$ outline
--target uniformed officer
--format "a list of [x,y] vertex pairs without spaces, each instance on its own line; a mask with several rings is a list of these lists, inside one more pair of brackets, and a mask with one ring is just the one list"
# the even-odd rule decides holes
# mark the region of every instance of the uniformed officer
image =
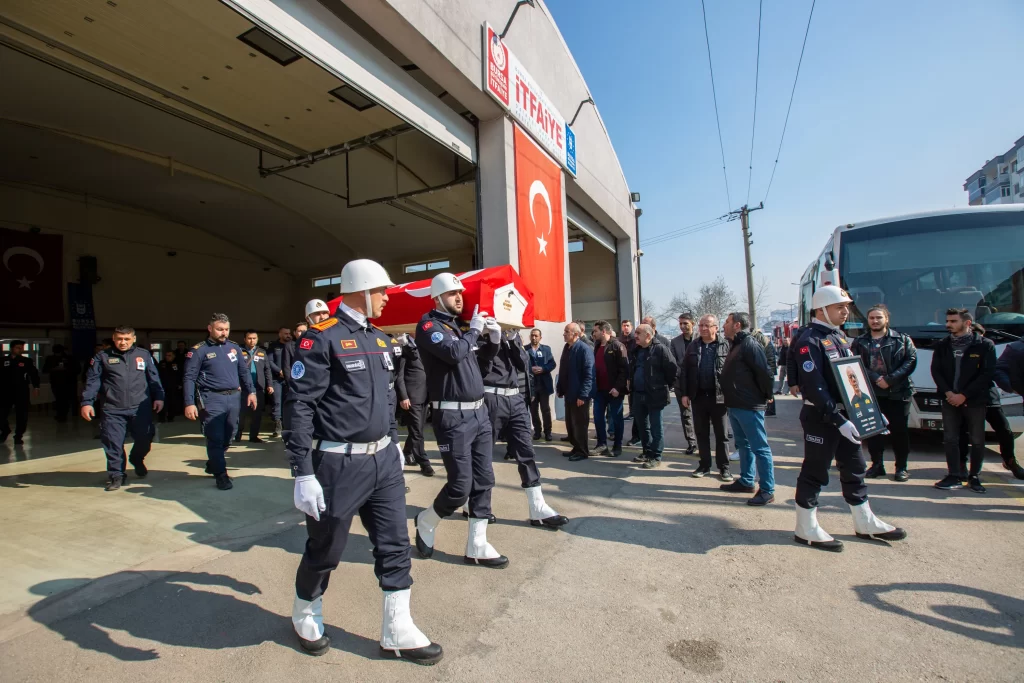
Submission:
[[[302,337],[306,332],[308,328],[308,323],[304,321],[296,324],[291,333],[291,338],[284,346],[281,356],[281,370],[285,377],[285,394],[287,394],[287,379],[290,373],[290,369],[295,355],[296,347]],[[288,428],[288,416],[282,411],[282,435]],[[287,400],[287,396],[285,396],[285,403]]]
[[804,399],[800,417],[804,433],[804,460],[796,486],[797,519],[795,540],[800,543],[835,552],[841,551],[844,547],[817,524],[816,511],[820,489],[829,483],[828,469],[834,459],[839,469],[843,495],[853,514],[855,532],[858,537],[892,541],[905,539],[907,532],[877,519],[869,506],[865,478],[866,464],[856,426],[848,420],[832,368],[832,361],[853,355],[849,343],[841,328],[849,316],[849,305],[853,300],[839,286],[829,285],[819,288],[812,296],[813,321],[806,327],[794,349],[798,355],[799,371],[798,385]]
[[134,442],[127,460],[133,465],[136,475],[142,479],[149,473],[143,461],[150,450],[155,431],[153,413],[159,413],[164,407],[165,392],[151,354],[147,349],[137,347],[135,330],[128,326],[121,326],[114,329],[112,347],[98,352],[90,362],[82,397],[80,415],[87,421],[92,421],[95,416],[94,404],[102,391],[103,410],[100,426],[101,438],[107,461],[107,491],[118,490],[127,480],[124,446],[127,433],[131,432]]
[[[272,375],[266,351],[258,346],[258,333],[253,328],[246,331],[244,340],[245,346],[242,350],[242,355],[246,363],[257,398],[257,406],[251,412],[250,420],[249,441],[256,443],[264,443],[259,434],[265,407],[265,402],[268,395],[273,396],[274,390],[272,382]],[[243,405],[240,406],[240,413],[237,430],[235,434],[235,441],[241,441],[243,417],[247,409],[244,403],[247,399],[242,398]]]
[[30,385],[32,397],[38,396],[40,383],[39,374],[32,359],[23,355],[26,342],[14,339],[10,344],[10,353],[4,357],[0,369],[0,415],[3,421],[0,431],[0,443],[3,443],[11,432],[8,417],[13,406],[15,413],[15,428],[14,445],[23,445],[23,436],[27,428],[28,414],[30,403]]
[[414,624],[410,612],[411,565],[401,456],[392,436],[395,430],[391,396],[393,353],[387,336],[367,320],[379,316],[387,302],[386,287],[392,284],[384,268],[370,260],[358,260],[347,263],[341,274],[342,301],[335,316],[312,325],[298,345],[291,370],[285,412],[290,422],[285,440],[295,481],[294,504],[306,514],[307,544],[297,571],[292,620],[303,650],[316,656],[326,653],[331,642],[323,627],[322,596],[345,548],[352,518],[357,512],[374,548],[375,574],[383,591],[383,615],[380,651],[383,657],[404,658],[420,664],[434,664],[442,658],[442,648],[424,635]]
[[164,359],[158,363],[158,374],[165,393],[165,408],[161,413],[161,422],[172,422],[174,417],[181,414],[184,404],[182,393],[182,381],[184,366],[184,354],[180,357],[173,351],[168,350],[164,354]]
[[421,557],[428,558],[433,554],[435,532],[439,522],[469,500],[469,532],[464,562],[503,569],[510,562],[487,542],[486,531],[491,509],[491,494],[494,484],[492,457],[493,431],[484,401],[484,387],[479,367],[491,360],[498,347],[497,343],[485,345],[478,352],[477,343],[484,331],[500,341],[501,327],[492,319],[475,309],[465,333],[460,330],[457,318],[463,311],[462,284],[452,273],[441,273],[432,279],[430,293],[436,308],[424,315],[417,327],[415,338],[427,375],[428,395],[432,405],[434,433],[449,480],[431,505],[416,516],[416,546]]
[[275,423],[274,430],[271,436],[275,438],[279,436],[283,428],[282,423],[282,412],[287,382],[287,377],[283,370],[283,354],[285,347],[291,340],[291,330],[287,327],[280,327],[278,334],[278,339],[269,345],[267,353],[267,362],[271,369],[273,393],[272,400],[272,415]]
[[478,352],[484,387],[484,397],[491,423],[494,438],[501,434],[508,443],[508,452],[517,462],[522,485],[527,494],[530,525],[557,529],[568,522],[567,518],[559,514],[546,504],[542,493],[539,470],[536,463],[532,439],[531,419],[528,408],[528,402],[522,398],[519,379],[528,377],[529,360],[517,330],[506,330],[490,334],[482,340],[481,346],[496,345],[497,349],[493,353]]
[[191,420],[201,418],[207,443],[207,473],[215,475],[217,489],[228,490],[234,487],[226,471],[225,453],[237,428],[240,408],[239,391],[244,389],[248,407],[255,409],[258,403],[249,372],[239,346],[229,339],[230,323],[228,316],[222,313],[214,313],[208,325],[208,339],[192,347],[186,354],[184,382],[185,417]]

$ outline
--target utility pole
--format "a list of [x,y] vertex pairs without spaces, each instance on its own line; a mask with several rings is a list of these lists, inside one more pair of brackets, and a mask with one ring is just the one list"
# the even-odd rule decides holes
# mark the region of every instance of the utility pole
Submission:
[[740,218],[743,238],[746,270],[748,306],[748,311],[751,321],[751,328],[754,329],[758,327],[757,323],[756,304],[754,296],[753,264],[751,260],[750,246],[754,243],[750,240],[751,234],[749,228],[749,214],[754,211],[763,209],[763,202],[756,207],[750,208],[745,204],[740,210],[731,212],[731,214],[738,214]]

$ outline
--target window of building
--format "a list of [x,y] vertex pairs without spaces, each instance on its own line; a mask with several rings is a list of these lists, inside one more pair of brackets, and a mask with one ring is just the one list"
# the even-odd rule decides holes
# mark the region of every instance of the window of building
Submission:
[[450,263],[448,260],[405,265],[404,270],[405,273],[415,273],[445,269],[450,267]]
[[340,276],[322,276],[324,277],[313,278],[313,287],[316,288],[340,284],[341,279]]
[[1000,188],[1000,196],[1003,197],[1010,197],[1011,195],[1011,188],[1007,186],[1005,186]]

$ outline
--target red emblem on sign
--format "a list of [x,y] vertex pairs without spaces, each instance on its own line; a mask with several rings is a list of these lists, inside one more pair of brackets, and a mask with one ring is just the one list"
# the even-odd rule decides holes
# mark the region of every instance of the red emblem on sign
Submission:
[[313,340],[310,338],[300,340],[299,346],[301,349],[308,350],[313,347]]
[[429,322],[424,323],[422,327],[423,330],[428,330],[432,328],[433,327],[433,323],[431,321],[427,321]]

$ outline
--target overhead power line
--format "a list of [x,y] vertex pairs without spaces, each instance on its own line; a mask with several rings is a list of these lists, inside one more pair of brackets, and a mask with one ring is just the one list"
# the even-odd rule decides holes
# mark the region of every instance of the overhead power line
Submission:
[[641,247],[648,248],[652,246],[713,228],[725,223],[737,220],[735,216],[724,215],[717,218],[695,224],[651,238],[642,242]]
[[723,174],[727,196],[727,208],[731,209],[732,205],[728,182],[724,152],[724,147],[721,129],[717,100],[709,38],[707,24],[705,2],[701,0],[709,64],[713,94],[714,104],[722,162]]
[[749,204],[751,187],[752,173],[752,162],[754,151],[754,146],[756,126],[757,101],[759,76],[760,39],[761,35],[762,14],[763,0],[759,0],[758,34],[757,43],[757,53],[755,71],[755,85],[752,129],[750,151],[750,156],[748,170],[748,186],[746,200],[745,204]]
[[797,85],[810,27],[816,0],[812,0],[811,7],[795,76],[790,99],[777,153],[767,190],[762,204],[767,201],[777,167],[783,144]]

